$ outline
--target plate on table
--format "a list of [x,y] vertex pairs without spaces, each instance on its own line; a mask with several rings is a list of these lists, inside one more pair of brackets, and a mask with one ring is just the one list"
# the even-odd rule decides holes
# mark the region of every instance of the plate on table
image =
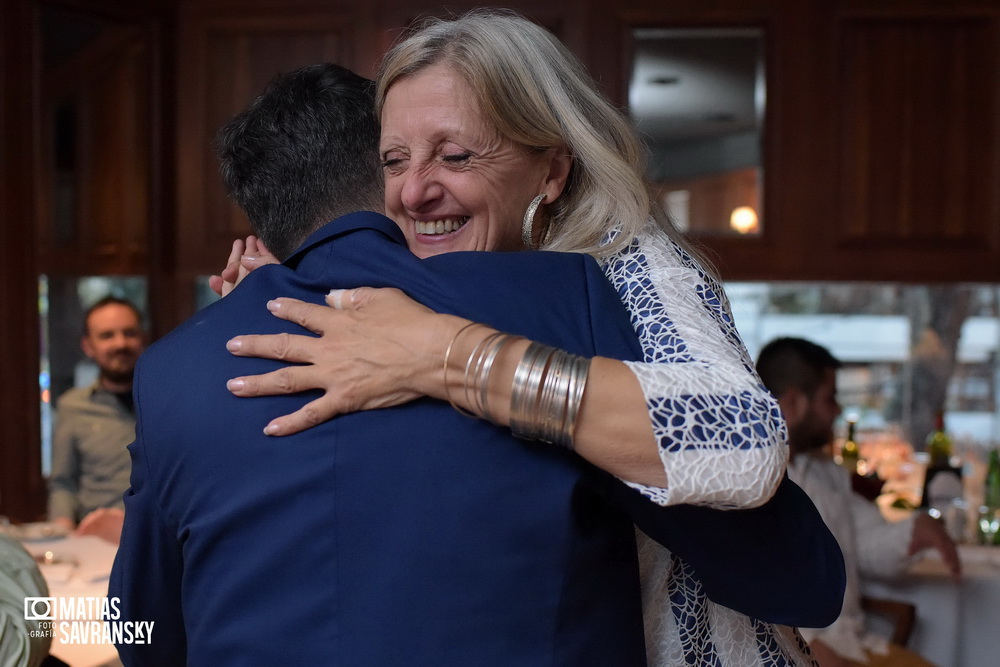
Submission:
[[38,542],[65,538],[69,534],[69,530],[63,526],[50,522],[32,522],[34,523],[16,524],[12,524],[4,527],[3,532],[10,537],[22,542]]

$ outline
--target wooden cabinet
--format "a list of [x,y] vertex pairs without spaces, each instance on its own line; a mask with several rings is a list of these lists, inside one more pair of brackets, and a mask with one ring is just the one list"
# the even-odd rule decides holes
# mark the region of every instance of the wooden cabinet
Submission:
[[823,78],[831,83],[824,89],[829,127],[824,144],[834,159],[829,195],[832,215],[820,231],[834,261],[819,262],[815,272],[831,279],[907,280],[924,282],[953,281],[1000,281],[1000,105],[998,78],[1000,65],[1000,11],[994,3],[992,12],[958,3],[930,11],[930,3],[910,3],[905,11],[881,12],[844,7],[830,12],[824,37],[830,57],[823,62]]

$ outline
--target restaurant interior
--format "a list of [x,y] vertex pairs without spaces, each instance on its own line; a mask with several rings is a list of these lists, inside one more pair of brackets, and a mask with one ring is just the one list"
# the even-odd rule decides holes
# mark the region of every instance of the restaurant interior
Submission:
[[[919,505],[927,454],[924,443],[942,412],[966,489],[954,531],[966,566],[963,582],[955,585],[932,556],[917,562],[902,580],[873,584],[871,595],[912,604],[908,645],[943,666],[992,664],[999,648],[994,623],[1000,611],[1000,547],[983,546],[979,515],[989,451],[1000,446],[1000,5],[994,0],[624,0],[551,0],[503,3],[550,29],[583,61],[606,94],[631,115],[650,153],[648,176],[675,223],[707,254],[726,287],[738,329],[752,357],[777,336],[799,336],[827,346],[841,361],[836,453],[854,423],[861,456],[860,477],[878,476],[887,513]],[[369,77],[401,31],[424,16],[462,11],[483,3],[389,0],[3,0],[0,9],[0,299],[4,381],[0,386],[0,516],[13,525],[44,521],[55,401],[66,389],[93,381],[94,369],[78,348],[80,317],[89,305],[109,292],[138,303],[153,341],[214,299],[207,277],[220,271],[233,240],[249,233],[248,220],[224,192],[213,150],[213,134],[276,74],[317,62],[336,62]],[[104,664],[100,654],[77,664]]]

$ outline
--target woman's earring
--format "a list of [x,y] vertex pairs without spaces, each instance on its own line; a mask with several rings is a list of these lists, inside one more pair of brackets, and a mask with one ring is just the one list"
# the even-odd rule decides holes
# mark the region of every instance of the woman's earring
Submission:
[[529,205],[524,216],[522,227],[522,239],[525,246],[530,249],[534,249],[533,236],[533,223],[535,215],[540,204],[548,196],[544,193],[535,197]]

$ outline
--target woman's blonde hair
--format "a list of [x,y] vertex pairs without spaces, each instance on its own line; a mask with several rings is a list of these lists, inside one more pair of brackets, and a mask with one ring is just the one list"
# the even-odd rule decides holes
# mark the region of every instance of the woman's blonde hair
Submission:
[[[600,94],[582,64],[548,31],[513,12],[476,9],[456,19],[429,19],[389,51],[379,68],[376,101],[380,116],[388,90],[400,79],[442,62],[460,75],[473,92],[486,119],[492,122],[502,136],[535,150],[568,149],[574,159],[563,195],[546,207],[551,229],[544,249],[583,252],[600,256],[610,254],[633,239],[650,218],[656,219],[671,238],[688,248],[653,198],[644,177],[646,154],[629,120]],[[618,225],[622,231],[608,244],[608,234]]]

